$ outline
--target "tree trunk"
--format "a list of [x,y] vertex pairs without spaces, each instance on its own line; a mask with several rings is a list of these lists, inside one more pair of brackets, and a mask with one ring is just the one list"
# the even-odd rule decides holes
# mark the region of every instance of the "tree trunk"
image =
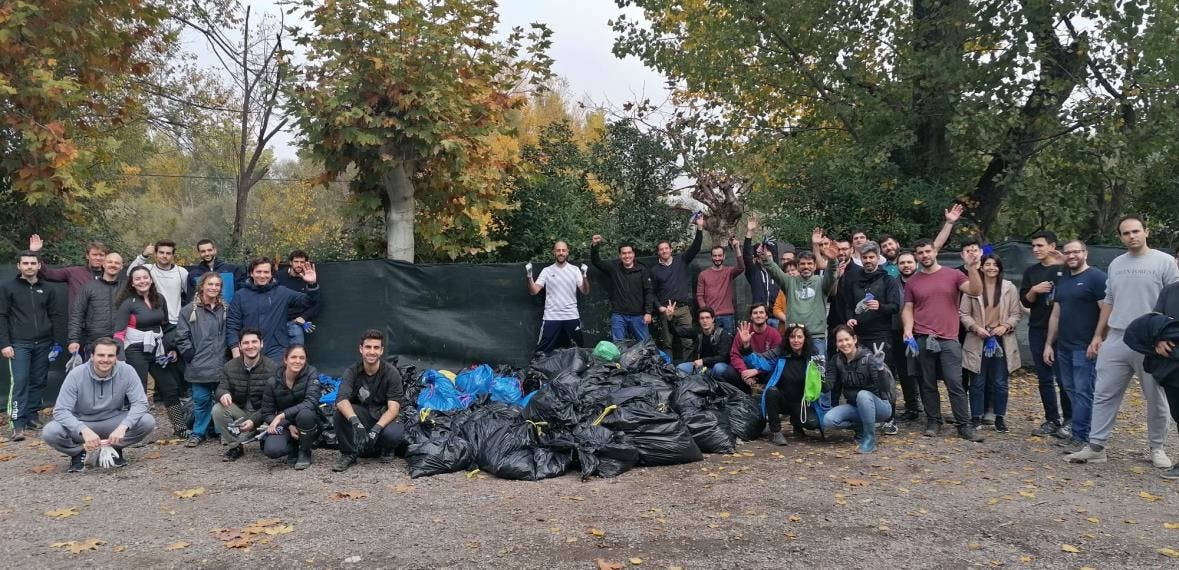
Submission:
[[937,178],[940,172],[950,167],[951,157],[947,128],[954,114],[954,101],[961,89],[958,83],[963,63],[964,34],[961,27],[951,24],[965,17],[969,10],[969,3],[963,0],[912,0],[913,34],[913,59],[917,70],[912,80],[912,126],[914,133],[913,143],[899,164],[907,174],[924,178]]
[[244,220],[247,209],[248,197],[253,185],[240,174],[235,182],[235,204],[234,219],[231,238],[230,251],[237,251],[243,242],[244,230]]
[[415,254],[414,227],[416,212],[416,202],[414,196],[414,187],[411,175],[413,170],[412,161],[401,161],[381,178],[385,194],[383,202],[385,208],[386,228],[386,254],[388,259],[413,263]]

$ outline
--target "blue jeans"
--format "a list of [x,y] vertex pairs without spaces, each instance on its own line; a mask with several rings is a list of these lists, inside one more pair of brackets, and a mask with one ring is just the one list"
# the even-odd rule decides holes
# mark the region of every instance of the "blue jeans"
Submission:
[[287,328],[287,332],[291,345],[297,344],[301,345],[305,345],[305,333],[301,325],[292,320],[288,322]]
[[1091,427],[1094,389],[1096,381],[1096,359],[1088,359],[1085,348],[1077,350],[1060,350],[1056,352],[1056,364],[1063,385],[1072,408],[1071,423],[1072,437],[1076,441],[1088,442]]
[[971,412],[972,417],[979,418],[984,415],[988,401],[992,405],[995,416],[1005,416],[1007,411],[1008,399],[1009,376],[1006,357],[1002,356],[982,357],[979,371],[972,379],[969,393]]
[[214,402],[214,394],[217,387],[216,383],[191,382],[194,411],[194,424],[192,430],[192,435],[202,437],[208,437],[213,434],[208,433],[212,419],[212,409]]
[[679,371],[689,375],[693,374],[696,370],[695,366],[693,362],[686,362],[678,364],[676,367]]
[[825,414],[822,421],[824,429],[853,429],[857,426],[869,426],[873,431],[878,418],[889,418],[892,413],[892,408],[889,402],[882,400],[873,393],[867,390],[860,390],[857,394],[855,403],[846,403],[838,405]]
[[611,335],[614,342],[625,340],[628,332],[632,334],[631,338],[637,341],[642,341],[647,339],[650,335],[643,315],[626,315],[618,313],[611,313]]
[[731,335],[735,335],[735,319],[734,315],[717,315],[715,318],[715,324]]
[[827,349],[827,342],[825,337],[812,337],[812,344],[815,350],[815,354],[821,357],[826,361]]
[[734,385],[749,387],[741,381],[740,375],[737,370],[727,363],[722,362],[714,365],[709,369],[709,374],[716,380],[720,382],[727,382]]
[[[1045,411],[1046,420],[1060,423],[1062,419],[1061,413],[1066,421],[1071,416],[1071,406],[1061,380],[1058,379],[1056,367],[1049,365],[1043,361],[1043,353],[1047,338],[1047,329],[1029,328],[1027,334],[1038,381],[1039,394]],[[1060,406],[1057,405],[1057,383],[1060,383]]]
[[26,427],[30,420],[35,419],[41,408],[43,392],[46,385],[49,365],[48,357],[53,341],[48,339],[38,341],[13,341],[12,346],[16,356],[9,362],[11,367],[11,395],[12,419],[14,426],[21,428]]

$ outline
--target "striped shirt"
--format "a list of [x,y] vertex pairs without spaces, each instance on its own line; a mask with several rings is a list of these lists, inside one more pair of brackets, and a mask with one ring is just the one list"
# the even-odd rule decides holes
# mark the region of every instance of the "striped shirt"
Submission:
[[582,285],[583,277],[580,269],[572,264],[566,263],[563,268],[555,264],[543,268],[539,276],[535,282],[546,290],[546,295],[543,319],[549,321],[579,319],[579,314],[577,304],[577,289]]

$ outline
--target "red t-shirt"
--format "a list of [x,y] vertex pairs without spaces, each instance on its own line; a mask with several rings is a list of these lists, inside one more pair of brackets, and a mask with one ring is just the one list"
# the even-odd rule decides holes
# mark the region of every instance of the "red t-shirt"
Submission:
[[904,302],[913,304],[914,335],[932,335],[940,339],[958,339],[960,322],[959,313],[960,285],[968,281],[967,275],[958,270],[942,267],[933,273],[917,272],[904,284]]

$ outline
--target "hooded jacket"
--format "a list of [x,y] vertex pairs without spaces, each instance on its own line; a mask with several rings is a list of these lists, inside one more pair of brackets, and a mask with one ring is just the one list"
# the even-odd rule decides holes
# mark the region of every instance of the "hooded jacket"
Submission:
[[[851,263],[844,277],[846,284],[844,299],[844,308],[847,319],[857,319],[855,328],[857,336],[873,339],[885,339],[891,334],[894,316],[898,314],[903,303],[903,296],[899,280],[888,275],[886,271],[880,268],[870,273],[857,266],[853,271]],[[856,314],[855,308],[869,291],[880,305],[876,311],[871,310]]]
[[839,351],[829,361],[826,369],[823,390],[830,393],[832,398],[832,406],[837,405],[841,396],[848,403],[855,404],[859,390],[868,390],[884,401],[890,402],[894,400],[892,377],[883,366],[873,365],[871,351],[860,346],[850,361]]
[[288,388],[284,379],[285,365],[280,365],[267,384],[263,393],[262,408],[262,418],[264,422],[269,424],[279,413],[283,413],[286,421],[293,423],[298,413],[304,410],[319,413],[320,386],[318,381],[319,373],[312,365],[306,365],[299,373],[292,387]]
[[1123,339],[1130,349],[1145,355],[1143,366],[1144,370],[1153,375],[1156,381],[1166,386],[1179,387],[1179,348],[1173,349],[1167,359],[1158,355],[1155,349],[1157,343],[1162,340],[1169,340],[1179,345],[1179,320],[1168,315],[1152,312],[1137,318],[1127,327]]
[[19,276],[0,283],[0,348],[12,346],[14,341],[55,341],[60,343],[66,339],[66,330],[65,315],[59,311],[54,289],[46,286],[45,282],[40,280],[31,284]]
[[225,328],[226,314],[227,310],[223,302],[219,299],[213,308],[194,301],[181,309],[176,327],[176,347],[186,363],[184,373],[186,381],[200,383],[219,383],[223,379],[226,359]]
[[683,338],[694,339],[694,348],[690,360],[700,359],[707,368],[719,363],[727,363],[730,356],[729,352],[733,342],[733,337],[720,326],[714,326],[712,333],[707,335],[698,327],[673,327],[674,335]]
[[120,278],[110,282],[100,279],[85,284],[77,294],[69,314],[68,341],[88,345],[98,338],[111,337],[116,332],[115,319],[116,308],[114,304],[123,283]]
[[234,404],[249,414],[249,418],[256,425],[261,424],[263,396],[267,389],[269,383],[274,377],[278,367],[274,361],[263,355],[259,355],[259,362],[251,369],[245,368],[244,357],[236,357],[225,364],[223,377],[216,391],[215,397],[218,401],[225,395],[229,395]]
[[89,362],[72,369],[66,376],[60,389],[53,412],[53,418],[71,434],[80,434],[84,423],[104,421],[122,414],[125,401],[130,405],[121,424],[129,428],[134,427],[149,410],[147,397],[135,369],[125,362],[116,362],[110,377],[100,378],[95,374],[93,363]]
[[[999,319],[1010,331],[1001,338],[1003,352],[1006,358],[1008,371],[1013,372],[1022,366],[1018,342],[1015,330],[1026,309],[1020,303],[1018,289],[1010,281],[1002,280],[999,305]],[[984,311],[981,296],[961,295],[959,314],[966,336],[962,346],[962,367],[976,373],[981,369],[982,355],[984,348],[984,338],[968,330],[984,321]]]
[[[769,273],[754,257],[755,248],[750,237],[745,237],[742,247],[742,254],[746,277],[751,289],[752,303],[763,303],[768,306],[774,304],[780,289]],[[776,241],[770,248],[775,260],[779,259],[779,253]]]
[[591,261],[596,268],[608,276],[610,281],[609,294],[612,312],[630,316],[638,316],[652,313],[656,304],[650,273],[647,267],[636,260],[632,268],[625,268],[620,260],[603,261],[600,256],[598,246],[591,246]]
[[255,285],[252,279],[236,292],[228,310],[226,322],[226,344],[230,347],[237,347],[240,337],[240,333],[243,328],[256,328],[262,331],[264,352],[268,355],[280,355],[290,343],[287,331],[287,313],[294,307],[308,307],[316,303],[319,291],[318,285],[308,289],[306,293],[300,293],[279,285],[273,280],[263,286]]

